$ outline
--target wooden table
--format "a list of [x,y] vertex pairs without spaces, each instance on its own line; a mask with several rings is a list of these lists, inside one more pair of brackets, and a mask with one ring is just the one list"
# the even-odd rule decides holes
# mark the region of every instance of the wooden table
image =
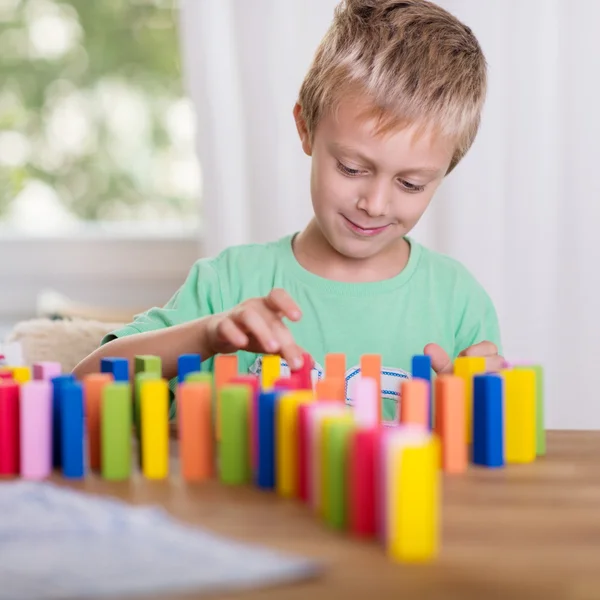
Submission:
[[443,478],[443,490],[441,554],[435,563],[423,566],[409,566],[392,563],[377,544],[357,541],[330,529],[303,505],[253,488],[228,488],[216,482],[191,486],[181,482],[177,474],[165,482],[149,482],[138,476],[123,484],[111,484],[93,476],[80,483],[68,483],[58,477],[55,482],[85,491],[118,497],[134,504],[158,503],[181,520],[203,526],[221,534],[324,560],[328,564],[322,576],[304,583],[223,595],[218,598],[334,600],[397,598],[481,600],[504,598],[512,600],[600,599],[600,432],[548,432],[548,455],[529,465],[512,465],[502,470],[488,470],[471,466],[467,474]]

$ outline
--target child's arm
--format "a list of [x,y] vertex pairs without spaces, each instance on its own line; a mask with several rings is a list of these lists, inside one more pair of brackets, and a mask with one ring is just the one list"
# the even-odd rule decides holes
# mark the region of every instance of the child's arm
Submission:
[[75,367],[73,374],[79,379],[90,373],[99,372],[101,359],[105,357],[120,357],[128,359],[132,370],[135,355],[153,355],[161,357],[163,377],[170,380],[177,375],[178,357],[183,354],[196,353],[206,360],[217,354],[234,352],[241,349],[259,353],[280,353],[292,369],[301,367],[303,350],[297,346],[289,330],[283,322],[283,317],[297,322],[301,316],[299,307],[284,290],[274,289],[265,297],[248,299],[230,310],[169,327],[114,339],[99,347]]

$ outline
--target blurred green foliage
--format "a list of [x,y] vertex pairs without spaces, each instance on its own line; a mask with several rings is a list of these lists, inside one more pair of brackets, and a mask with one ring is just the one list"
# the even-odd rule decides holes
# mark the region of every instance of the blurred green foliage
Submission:
[[[176,103],[185,99],[182,83],[176,2],[170,0],[0,0],[0,138],[6,141],[0,145],[0,218],[28,182],[38,180],[50,186],[70,213],[82,220],[113,220],[136,217],[138,209],[151,207],[152,219],[164,215],[179,218],[195,215],[197,204],[194,192],[169,183],[169,168],[178,160],[193,161],[193,144],[175,139],[165,117]],[[18,160],[17,144],[7,142],[6,132],[26,141],[24,159]],[[130,112],[120,113],[126,100]]]

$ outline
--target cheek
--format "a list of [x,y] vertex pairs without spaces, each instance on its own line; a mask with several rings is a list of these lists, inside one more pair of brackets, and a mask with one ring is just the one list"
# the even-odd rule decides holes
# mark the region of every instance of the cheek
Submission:
[[356,197],[356,182],[344,177],[334,168],[326,164],[314,162],[312,171],[311,182],[311,189],[313,198],[313,202],[317,203],[320,207],[327,206],[337,206],[343,203],[346,203]]

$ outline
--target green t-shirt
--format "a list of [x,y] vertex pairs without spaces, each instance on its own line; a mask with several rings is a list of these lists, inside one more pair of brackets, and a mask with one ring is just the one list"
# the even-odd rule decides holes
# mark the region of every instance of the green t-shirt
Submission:
[[[382,361],[381,387],[383,399],[383,419],[396,419],[401,379],[410,377],[412,356],[423,353],[425,345],[432,342],[441,345],[453,359],[465,348],[484,340],[492,341],[501,350],[499,327],[495,309],[487,293],[463,265],[448,257],[432,251],[407,237],[411,250],[407,266],[396,276],[379,282],[350,283],[327,280],[304,269],[296,260],[292,250],[292,234],[270,243],[233,246],[214,257],[200,259],[192,267],[184,283],[163,308],[153,308],[135,317],[132,323],[106,336],[103,343],[115,338],[179,324],[204,316],[228,310],[248,298],[265,296],[275,287],[285,289],[298,304],[304,314],[299,322],[287,322],[296,342],[314,358],[313,378],[322,376],[325,354],[330,353],[345,353],[347,402],[352,404],[353,390],[362,354],[380,354]],[[261,355],[240,351],[238,357],[240,373],[260,373]],[[212,370],[213,359],[203,361],[203,369]],[[282,360],[282,376],[290,372]]]

